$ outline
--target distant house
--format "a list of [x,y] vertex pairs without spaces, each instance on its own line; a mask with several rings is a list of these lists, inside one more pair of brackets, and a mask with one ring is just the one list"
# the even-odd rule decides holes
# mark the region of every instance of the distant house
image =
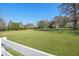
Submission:
[[[74,20],[72,16],[71,17],[69,21],[69,23],[68,21],[66,25],[71,28],[71,26],[72,28],[74,24]],[[79,27],[79,15],[77,15],[77,27]]]
[[[73,17],[70,16],[69,18],[71,18],[66,22],[59,21],[61,20],[61,19],[58,21],[54,21],[52,22],[52,26],[50,27],[58,29],[61,28],[65,27],[72,28],[74,24],[74,20]],[[79,27],[79,16],[77,16],[77,20],[78,18],[77,23],[77,27]]]

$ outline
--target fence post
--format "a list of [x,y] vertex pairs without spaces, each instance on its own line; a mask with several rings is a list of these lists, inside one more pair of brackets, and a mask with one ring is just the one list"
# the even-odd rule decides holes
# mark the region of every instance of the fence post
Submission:
[[0,39],[0,57],[1,55],[1,37]]
[[3,37],[2,39],[1,37],[1,49],[2,47],[5,51],[7,48],[7,42],[6,44],[7,37]]

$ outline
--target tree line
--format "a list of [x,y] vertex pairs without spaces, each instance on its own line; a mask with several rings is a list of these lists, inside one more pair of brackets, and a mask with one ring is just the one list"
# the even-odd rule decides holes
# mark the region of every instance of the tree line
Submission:
[[[65,16],[64,16],[58,15],[60,16],[55,16],[54,18],[49,21],[46,19],[38,21],[36,25],[35,25],[31,23],[30,23],[23,25],[22,22],[17,22],[9,21],[8,25],[5,25],[7,24],[3,21],[4,20],[0,18],[0,31],[7,30],[20,30],[33,29],[49,29],[53,28],[57,29],[68,28],[73,28],[73,22],[69,20],[69,17]],[[79,23],[78,22],[78,24],[79,24]],[[79,27],[79,26],[78,25],[78,27]]]
[[51,28],[61,29],[64,28],[72,28],[73,30],[77,30],[79,27],[79,4],[77,3],[63,3],[61,4],[60,4],[58,8],[61,14],[64,14],[64,16],[60,15],[56,16],[52,19],[49,21],[47,19],[41,20],[36,23],[38,24],[34,26],[34,24],[30,23],[23,25],[22,22],[14,22],[10,21],[6,27],[6,25],[2,18],[0,18],[0,31],[5,30],[19,30],[32,29],[37,29],[44,28],[42,29]]
[[2,18],[0,18],[0,31],[9,30],[22,30],[29,29],[33,29],[34,28],[32,23],[29,23],[25,25],[22,24],[22,22],[17,22],[9,21],[8,25],[4,22]]

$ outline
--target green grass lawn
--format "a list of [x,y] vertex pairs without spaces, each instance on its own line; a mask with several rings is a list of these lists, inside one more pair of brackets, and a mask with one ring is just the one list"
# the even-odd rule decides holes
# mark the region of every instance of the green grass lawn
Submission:
[[74,33],[70,31],[43,31],[29,30],[22,30],[20,31],[8,31],[0,32],[0,37],[4,36],[8,37],[9,40],[22,44],[26,46],[27,46],[38,49],[39,50],[43,51],[56,55],[61,55],[66,56],[64,55],[70,56],[68,55],[72,56],[76,56],[74,55],[79,56],[79,34],[78,33]]
[[21,53],[14,50],[10,48],[7,48],[7,50],[11,55],[16,56],[23,56]]

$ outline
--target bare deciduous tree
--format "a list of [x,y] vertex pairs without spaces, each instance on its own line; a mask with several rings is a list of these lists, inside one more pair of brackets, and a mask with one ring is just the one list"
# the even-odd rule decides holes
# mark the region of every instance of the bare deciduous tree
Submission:
[[59,8],[60,12],[69,16],[72,16],[73,22],[74,26],[73,24],[73,29],[76,30],[77,30],[77,16],[79,13],[79,4],[77,3],[64,3],[60,4]]

